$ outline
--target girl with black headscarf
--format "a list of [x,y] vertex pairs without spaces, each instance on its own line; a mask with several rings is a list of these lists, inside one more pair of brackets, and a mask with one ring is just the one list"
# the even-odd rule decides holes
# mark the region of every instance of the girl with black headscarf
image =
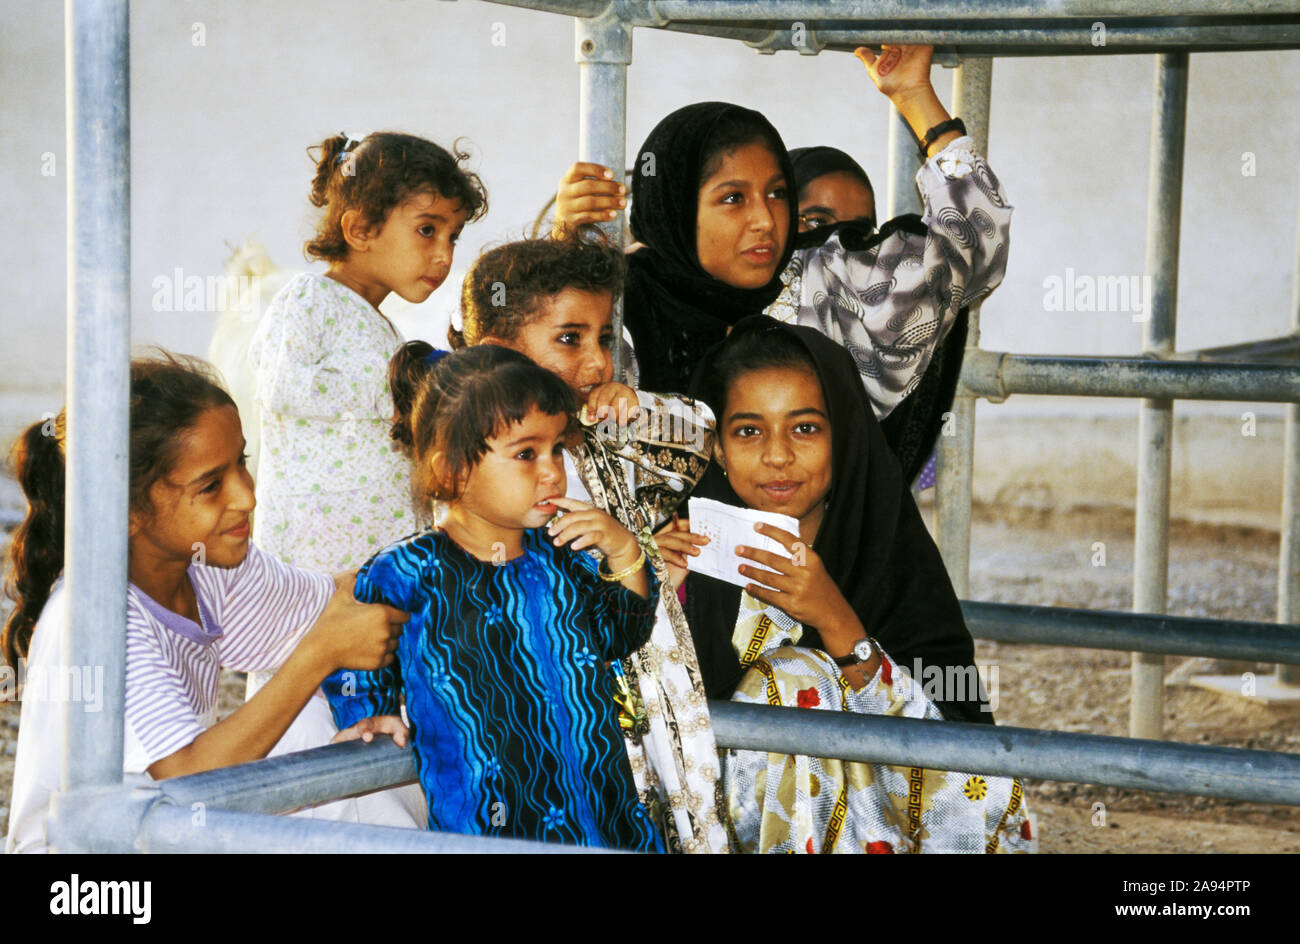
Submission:
[[[799,535],[762,525],[762,533],[787,546],[792,560],[746,548],[740,573],[751,581],[745,589],[694,572],[685,578],[686,610],[708,696],[758,703],[987,723],[993,719],[974,666],[973,644],[943,565],[872,412],[850,356],[819,332],[758,317],[739,321],[722,345],[703,358],[694,392],[711,405],[718,420],[717,466],[699,483],[698,496],[790,515],[799,521]],[[732,819],[742,846],[751,851],[1017,851],[1033,845],[1019,783],[1011,779],[742,751],[727,754],[725,772]],[[659,536],[665,559],[680,565],[696,540],[679,531]]]
[[[658,391],[682,391],[702,354],[742,318],[764,312],[782,321],[812,326],[850,351],[876,417],[884,419],[921,384],[936,348],[957,322],[959,309],[996,288],[1005,267],[1011,209],[987,163],[973,151],[973,141],[953,128],[929,81],[931,47],[887,47],[878,59],[864,48],[858,51],[878,87],[896,105],[925,144],[926,161],[917,177],[927,207],[923,216],[888,221],[878,233],[855,226],[794,238],[796,173],[778,133],[760,113],[723,102],[696,103],[673,112],[654,128],[635,160],[630,223],[633,237],[643,246],[630,255],[623,321],[635,347],[639,386]],[[619,203],[618,184],[593,165],[576,165],[561,183],[557,222],[563,225],[611,218]],[[924,440],[934,425],[928,408],[890,438],[891,446],[906,439]],[[929,450],[915,446],[922,463]]]
[[801,234],[822,227],[850,221],[864,223],[869,230],[875,227],[876,210],[874,189],[864,169],[846,152],[830,146],[813,146],[791,149],[789,153],[794,171],[798,210],[798,230]]

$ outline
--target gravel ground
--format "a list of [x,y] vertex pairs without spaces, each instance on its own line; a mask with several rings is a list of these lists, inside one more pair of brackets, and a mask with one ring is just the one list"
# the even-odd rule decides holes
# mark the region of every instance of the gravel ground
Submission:
[[[1026,785],[1031,811],[1036,815],[1042,852],[1300,852],[1300,809],[1030,780]],[[972,530],[971,598],[990,601],[1124,610],[1131,605],[1133,536],[1128,515],[1083,510],[1066,515],[1035,513],[996,517],[977,507]],[[1125,653],[979,642],[977,661],[998,668],[998,722],[1005,725],[1124,736],[1127,732],[1130,655]],[[1275,618],[1277,533],[1237,528],[1175,524],[1170,537],[1170,612],[1174,614],[1267,621]],[[1186,742],[1300,753],[1300,706],[1271,706],[1256,700],[1220,695],[1189,686],[1185,679],[1200,670],[1214,674],[1267,673],[1272,667],[1169,658],[1164,709],[1166,738]],[[0,702],[0,834],[7,831],[9,797],[20,705]],[[242,683],[232,676],[223,682],[223,710],[232,710],[242,696]]]
[[[1038,816],[1042,852],[1300,852],[1300,808],[1043,781],[1026,782],[1031,811]],[[1123,610],[1132,606],[1132,527],[1129,515],[1081,511],[1069,515],[1027,514],[1012,522],[978,509],[972,530],[971,598],[988,601]],[[998,667],[1000,725],[1127,736],[1131,656],[1127,653],[981,642],[977,642],[977,661]],[[1170,536],[1169,612],[1175,615],[1269,621],[1276,617],[1278,534],[1239,528],[1174,523]],[[1300,753],[1300,705],[1269,705],[1255,699],[1216,694],[1187,684],[1193,674],[1271,673],[1272,666],[1167,657],[1163,730],[1171,741]],[[1105,544],[1104,565],[1096,547]]]

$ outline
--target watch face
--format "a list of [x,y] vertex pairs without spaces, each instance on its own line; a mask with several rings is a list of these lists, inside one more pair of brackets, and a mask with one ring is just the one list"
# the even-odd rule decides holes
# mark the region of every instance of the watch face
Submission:
[[870,640],[862,640],[855,644],[853,652],[858,659],[863,662],[869,661],[873,654],[873,648]]

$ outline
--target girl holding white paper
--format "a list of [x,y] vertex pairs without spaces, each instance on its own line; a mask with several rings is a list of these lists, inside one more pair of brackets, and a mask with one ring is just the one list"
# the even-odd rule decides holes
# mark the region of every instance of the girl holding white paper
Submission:
[[[799,534],[759,524],[760,532],[785,544],[790,557],[743,547],[737,553],[760,567],[744,564],[745,589],[692,573],[686,579],[686,608],[708,694],[740,701],[923,718],[993,723],[974,669],[973,644],[943,565],[875,419],[850,355],[819,332],[758,317],[741,321],[698,373],[700,394],[718,416],[717,466],[702,481],[695,494],[795,517]],[[1012,779],[734,750],[726,755],[725,776],[732,819],[742,846],[754,852],[848,852],[1029,851],[1034,843],[1020,784]],[[906,669],[917,661],[969,682],[964,691],[925,691]],[[658,536],[664,555],[683,565],[695,539],[676,530]]]

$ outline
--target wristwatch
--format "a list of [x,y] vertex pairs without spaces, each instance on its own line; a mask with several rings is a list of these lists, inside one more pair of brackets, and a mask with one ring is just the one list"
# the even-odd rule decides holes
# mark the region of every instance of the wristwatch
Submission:
[[863,638],[855,643],[850,655],[839,657],[833,660],[838,667],[844,668],[869,662],[875,651],[874,641],[869,638]]

